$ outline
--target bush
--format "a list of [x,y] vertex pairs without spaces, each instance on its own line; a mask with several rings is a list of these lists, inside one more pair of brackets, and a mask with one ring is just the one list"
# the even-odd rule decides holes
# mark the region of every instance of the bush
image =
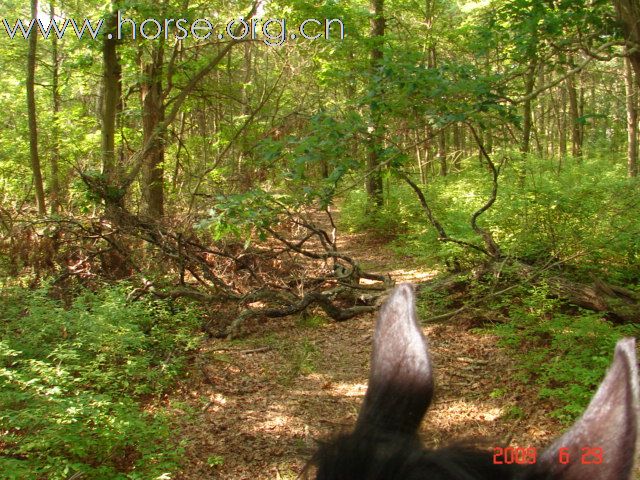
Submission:
[[166,301],[127,301],[128,286],[122,285],[103,289],[99,294],[85,291],[66,310],[59,302],[48,297],[44,288],[34,291],[7,288],[0,297],[0,405],[0,429],[3,434],[0,444],[0,477],[10,479],[38,478],[65,479],[80,472],[83,479],[151,479],[175,469],[180,455],[180,448],[161,409],[155,408],[145,412],[144,407],[168,389],[184,368],[188,353],[199,344],[199,325],[195,310]]
[[497,239],[507,252],[522,259],[532,261],[579,256],[579,260],[573,263],[583,270],[594,268],[602,270],[606,267],[609,278],[624,282],[637,282],[640,263],[640,219],[637,214],[637,208],[640,203],[640,190],[636,179],[626,178],[626,172],[619,166],[612,165],[609,158],[585,158],[582,163],[570,163],[558,174],[553,164],[533,157],[528,159],[530,172],[523,187],[514,178],[516,172],[508,168],[504,171],[498,200],[493,208],[487,214],[485,222],[493,226]]
[[562,305],[559,301],[548,297],[547,289],[543,286],[532,289],[529,293],[523,292],[520,298],[505,298],[496,308],[509,308],[510,322],[498,325],[492,330],[500,336],[502,345],[508,348],[517,366],[520,381],[537,386],[539,397],[551,400],[555,406],[552,415],[567,424],[571,423],[583,412],[594,393],[611,361],[616,341],[622,337],[637,334],[637,327],[633,325],[615,326],[596,313],[583,311],[576,315],[562,314]]
[[412,208],[411,199],[407,197],[406,193],[395,187],[387,193],[383,207],[374,213],[368,213],[368,200],[366,192],[360,189],[350,191],[342,205],[340,222],[343,227],[349,231],[355,232],[372,231],[377,235],[384,237],[393,236],[405,231],[409,221],[408,217]]
[[[584,272],[597,268],[611,280],[633,285],[640,280],[640,217],[637,213],[640,197],[637,179],[628,179],[621,165],[612,165],[609,157],[584,158],[581,162],[567,162],[560,173],[556,164],[530,155],[526,161],[526,177],[521,176],[525,160],[514,160],[513,152],[495,152],[494,160],[509,157],[500,174],[497,202],[477,220],[480,226],[491,231],[505,255],[532,263],[577,257],[570,265]],[[363,230],[374,227],[378,234],[397,235],[394,246],[400,253],[422,257],[431,267],[434,263],[466,266],[477,263],[479,254],[455,244],[440,242],[434,229],[429,223],[414,193],[399,178],[387,183],[384,207],[373,216],[366,213],[366,194],[361,190],[351,191],[343,201],[341,223],[349,230]],[[434,214],[451,237],[483,246],[482,241],[469,225],[471,215],[487,201],[491,190],[491,179],[486,169],[473,158],[463,161],[463,171],[440,177],[432,177],[422,189]]]

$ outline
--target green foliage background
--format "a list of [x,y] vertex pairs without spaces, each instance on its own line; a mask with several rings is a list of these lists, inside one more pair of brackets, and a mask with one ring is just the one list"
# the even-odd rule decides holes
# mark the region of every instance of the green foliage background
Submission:
[[125,284],[102,289],[99,293],[83,291],[68,308],[49,297],[46,286],[32,292],[17,288],[4,289],[0,297],[0,408],[0,427],[4,433],[0,466],[1,478],[17,479],[32,478],[68,479],[72,474],[83,473],[83,478],[102,479],[151,479],[174,471],[180,458],[181,445],[174,436],[160,400],[165,392],[181,377],[189,355],[200,343],[198,312],[189,307],[162,301],[127,301],[131,288]]

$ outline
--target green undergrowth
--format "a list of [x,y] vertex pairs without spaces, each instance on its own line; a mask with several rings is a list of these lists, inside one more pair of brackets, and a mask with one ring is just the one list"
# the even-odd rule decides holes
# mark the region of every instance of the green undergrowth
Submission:
[[[616,342],[624,336],[637,337],[640,333],[640,325],[634,324],[617,325],[606,319],[604,314],[581,309],[567,304],[550,295],[548,286],[543,282],[536,285],[523,284],[502,295],[485,300],[487,293],[503,288],[515,279],[505,280],[500,287],[491,287],[476,280],[461,277],[460,281],[465,283],[464,291],[451,293],[434,292],[426,288],[421,289],[417,305],[419,319],[426,321],[440,314],[453,311],[460,306],[460,302],[474,305],[461,314],[461,319],[472,320],[480,331],[499,336],[499,347],[504,348],[512,360],[514,371],[514,380],[536,395],[552,416],[565,424],[569,424],[582,414],[596,390],[612,360]],[[507,412],[507,417],[521,417],[524,413],[519,407],[512,405]],[[491,395],[499,397],[506,393],[499,387]],[[445,322],[455,322],[457,317],[438,320]]]
[[571,310],[557,300],[549,297],[547,288],[543,285],[524,289],[491,305],[493,310],[508,310],[509,321],[495,324],[488,330],[500,337],[499,344],[507,349],[514,361],[517,380],[535,388],[540,399],[549,401],[552,407],[551,415],[566,424],[571,423],[584,411],[611,362],[616,342],[622,337],[638,335],[639,330],[637,325],[615,325],[603,318],[602,314],[583,310]]
[[[483,298],[522,280],[516,272],[508,272],[508,264],[519,262],[535,266],[554,266],[553,272],[589,284],[592,275],[635,291],[640,290],[640,186],[637,179],[627,178],[624,163],[613,158],[610,152],[595,153],[580,160],[568,159],[560,167],[557,159],[543,159],[506,150],[491,153],[495,163],[501,165],[497,198],[494,205],[479,217],[478,224],[492,233],[508,262],[496,281],[481,282],[460,274],[460,286],[449,286],[444,293],[424,287],[418,307],[423,321],[467,305],[466,315],[486,324],[499,311],[503,319],[489,330],[497,334],[517,365],[518,379],[535,389],[540,398],[548,402],[554,416],[564,422],[570,422],[583,411],[610,363],[616,341],[622,336],[638,334],[638,327],[613,325],[599,314],[569,306],[551,298],[544,284],[537,287],[527,283],[505,295],[492,296],[489,305]],[[402,257],[411,257],[428,268],[469,272],[488,259],[483,254],[455,243],[442,242],[428,219],[415,194],[401,179],[389,177],[386,182],[384,206],[374,214],[368,213],[367,197],[362,190],[352,190],[343,201],[340,220],[343,227],[353,231],[371,228],[393,238],[392,248]],[[431,176],[421,188],[432,212],[450,237],[484,247],[482,241],[470,226],[470,217],[489,199],[492,183],[486,167],[475,157],[462,160],[461,170],[443,177]]]
[[[580,162],[567,161],[559,172],[557,161],[530,156],[523,160],[518,152],[497,151],[492,155],[497,163],[503,162],[499,179],[498,195],[494,205],[479,217],[478,224],[491,232],[506,256],[529,263],[546,262],[550,259],[562,260],[585,273],[605,274],[608,279],[624,284],[640,281],[640,185],[637,179],[627,179],[623,163],[613,163],[609,155],[595,155]],[[369,213],[365,191],[354,189],[347,194],[341,205],[340,226],[350,231],[373,231],[381,236],[394,238],[392,246],[399,255],[416,258],[431,268],[438,266],[468,268],[485,259],[482,254],[454,243],[441,242],[412,190],[398,178],[388,180],[383,207],[374,213]],[[462,170],[443,177],[433,176],[421,187],[432,211],[450,237],[483,246],[482,241],[470,226],[470,216],[488,200],[491,190],[491,180],[486,167],[481,165],[476,158],[468,158],[462,162]]]
[[166,478],[177,469],[182,448],[160,403],[161,398],[184,371],[191,353],[200,343],[200,321],[196,310],[185,304],[145,299],[128,301],[129,285],[104,287],[99,293],[84,291],[65,308],[60,302],[51,298],[44,287],[34,290],[6,287],[0,296],[0,479],[147,479]]
[[293,381],[302,376],[305,376],[316,372],[320,353],[318,348],[315,342],[304,334],[305,331],[320,328],[326,323],[326,319],[318,316],[308,315],[310,316],[300,316],[297,320],[297,328],[303,335],[299,338],[295,340],[275,334],[271,334],[252,340],[253,347],[267,346],[272,348],[279,353],[281,360],[278,364],[275,373],[279,383],[285,386],[291,385]]

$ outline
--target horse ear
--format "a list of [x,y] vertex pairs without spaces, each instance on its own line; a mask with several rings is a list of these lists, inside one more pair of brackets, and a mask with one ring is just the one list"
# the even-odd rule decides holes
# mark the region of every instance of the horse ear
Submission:
[[540,465],[550,478],[561,480],[627,480],[631,478],[635,454],[638,422],[639,385],[635,349],[635,339],[629,338],[619,341],[616,347],[613,362],[600,386],[582,417],[562,436],[549,447],[540,458]]
[[430,403],[433,395],[433,383],[432,368],[427,349],[427,344],[417,320],[413,287],[409,284],[402,284],[395,288],[390,297],[381,308],[377,322],[374,337],[369,384],[359,416],[356,429],[371,429],[381,432],[392,432],[404,434],[415,434]]

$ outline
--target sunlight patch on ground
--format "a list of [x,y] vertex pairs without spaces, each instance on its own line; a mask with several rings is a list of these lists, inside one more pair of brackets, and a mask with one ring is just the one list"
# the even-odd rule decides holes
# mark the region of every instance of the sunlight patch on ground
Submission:
[[[322,391],[331,393],[331,395],[345,397],[363,397],[367,388],[367,383],[333,382],[330,376],[314,373],[306,376],[306,380],[311,380],[319,385]],[[298,396],[316,396],[320,393],[317,390],[297,389],[294,394]]]
[[437,270],[404,269],[397,269],[389,272],[392,278],[396,279],[398,281],[405,281],[422,282],[427,281],[433,278],[438,274]]
[[275,412],[271,411],[266,413],[266,417],[263,421],[256,424],[251,430],[255,432],[260,432],[265,430],[278,433],[290,433],[292,426],[298,422],[293,418],[280,412]]
[[458,400],[444,405],[438,405],[437,408],[439,414],[446,413],[446,417],[450,419],[457,418],[461,422],[467,421],[471,418],[476,421],[492,422],[498,419],[504,415],[504,409],[500,407],[495,407],[483,409],[479,405],[461,400]]
[[367,388],[367,383],[336,383],[330,390],[334,393],[346,397],[359,397],[364,396]]
[[218,393],[216,393],[209,396],[209,405],[208,409],[212,412],[218,412],[222,410],[226,406],[227,402],[226,397]]

